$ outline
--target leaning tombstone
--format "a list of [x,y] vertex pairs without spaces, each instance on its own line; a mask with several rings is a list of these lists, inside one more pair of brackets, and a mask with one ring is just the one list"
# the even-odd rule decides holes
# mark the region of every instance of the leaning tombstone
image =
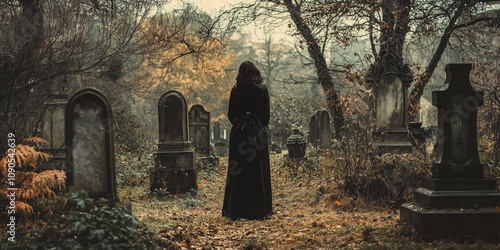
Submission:
[[165,191],[171,194],[184,193],[197,190],[197,183],[194,165],[194,154],[189,137],[189,132],[186,101],[183,95],[177,91],[172,90],[163,94],[160,98],[158,102],[159,136],[158,148],[155,154],[155,165],[151,173],[150,180],[151,180],[150,187],[151,192],[157,191],[161,193]]
[[480,163],[477,142],[477,107],[483,104],[483,92],[474,90],[469,79],[469,75],[472,68],[472,64],[447,64],[446,69],[446,82],[441,90],[433,91],[433,103],[438,109],[438,123],[437,156],[432,168],[432,177],[422,179],[421,187],[414,191],[414,202],[403,204],[400,211],[401,221],[413,227],[421,237],[475,237],[500,239],[500,193],[497,189],[495,180],[484,177],[483,165]]
[[86,191],[89,197],[94,198],[105,198],[110,200],[117,201],[114,154],[112,118],[112,111],[108,99],[103,93],[96,89],[92,88],[86,88],[75,93],[68,101],[65,113],[66,168],[67,174],[67,187]]

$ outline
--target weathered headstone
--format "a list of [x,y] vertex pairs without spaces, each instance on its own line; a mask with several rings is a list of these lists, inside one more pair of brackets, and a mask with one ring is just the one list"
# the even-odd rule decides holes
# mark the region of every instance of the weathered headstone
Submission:
[[216,155],[221,156],[226,156],[228,153],[228,149],[226,141],[226,138],[221,137],[221,129],[220,124],[219,122],[215,122],[213,132],[214,130],[214,141],[215,151]]
[[483,177],[483,166],[480,162],[477,145],[477,107],[483,104],[483,92],[474,90],[469,79],[469,74],[472,68],[472,64],[447,64],[446,69],[446,83],[440,91],[433,91],[433,103],[438,109],[438,144],[437,156],[432,168],[432,177],[422,179],[421,187],[414,192],[414,202],[403,204],[401,208],[401,221],[414,227],[421,236],[470,237],[484,237],[500,239],[500,195],[496,187],[496,180]]
[[210,112],[206,111],[202,105],[197,104],[192,106],[189,112],[189,129],[190,140],[194,147],[196,152],[197,164],[201,167],[214,167],[218,165],[219,161],[218,155],[216,156],[213,148],[211,148],[210,141]]
[[329,149],[331,145],[331,141],[332,137],[331,135],[330,116],[328,112],[324,108],[316,111],[314,115],[311,118],[309,123],[308,142],[312,144],[315,148],[324,149]]
[[331,132],[330,121],[330,117],[329,113],[325,110],[320,110],[318,114],[319,122],[319,148],[322,149],[329,149],[331,145]]
[[[373,133],[374,139],[380,153],[400,153],[411,152],[412,146],[408,138],[408,96],[407,89],[411,82],[412,76],[411,71],[407,65],[400,65],[397,63],[389,64],[383,65],[382,67],[372,66],[366,77],[367,85],[374,88],[375,98],[373,105],[377,128]],[[402,80],[405,76],[405,81]]]
[[189,112],[189,129],[190,140],[194,147],[197,153],[204,156],[208,156],[210,148],[210,112],[206,111],[203,106],[198,104],[192,106]]
[[315,115],[312,116],[309,123],[308,142],[309,143],[314,147],[316,148],[318,147],[319,137],[319,125],[318,120],[315,113]]
[[86,191],[91,198],[106,198],[112,200],[117,201],[115,173],[114,152],[112,118],[112,111],[108,99],[103,93],[96,89],[92,88],[86,88],[75,93],[69,100],[66,108],[65,117],[66,160],[67,180],[67,186]]
[[189,140],[189,132],[186,101],[184,97],[180,92],[171,90],[165,93],[160,97],[158,104],[159,134],[159,138],[158,149],[155,155],[155,166],[151,174],[151,182],[150,191],[165,191],[172,194],[189,192],[197,190],[197,183],[194,165],[194,153]]

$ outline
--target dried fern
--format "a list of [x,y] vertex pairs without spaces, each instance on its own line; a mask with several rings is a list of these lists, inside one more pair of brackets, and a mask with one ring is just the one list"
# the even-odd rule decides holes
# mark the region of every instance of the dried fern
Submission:
[[23,140],[22,143],[15,146],[15,152],[6,152],[2,159],[0,159],[1,182],[0,201],[8,205],[8,195],[9,193],[7,180],[9,167],[8,168],[9,159],[15,159],[15,166],[16,202],[16,213],[25,214],[34,212],[34,206],[39,199],[57,198],[57,194],[53,191],[60,191],[65,189],[66,174],[62,170],[47,170],[39,172],[35,172],[40,165],[50,159],[52,155],[37,151],[34,147],[46,146],[47,142],[41,138],[35,137],[30,137]]
[[26,145],[33,146],[36,148],[48,147],[49,145],[48,141],[45,140],[45,139],[38,137],[28,137],[22,140],[22,144]]

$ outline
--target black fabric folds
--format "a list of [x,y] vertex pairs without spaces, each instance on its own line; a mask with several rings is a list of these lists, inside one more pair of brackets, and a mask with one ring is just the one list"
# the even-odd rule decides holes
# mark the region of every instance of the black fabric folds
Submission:
[[229,150],[229,160],[222,215],[232,219],[264,219],[272,214],[272,200],[269,151],[268,147],[269,141],[269,133],[267,127],[269,120],[269,97],[267,89],[249,84],[235,86],[231,93],[229,110],[228,115],[230,120],[233,125],[230,135]]

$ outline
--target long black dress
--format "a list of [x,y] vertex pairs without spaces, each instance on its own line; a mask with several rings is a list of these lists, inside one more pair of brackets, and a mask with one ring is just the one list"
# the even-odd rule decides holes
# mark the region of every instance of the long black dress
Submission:
[[233,87],[230,98],[228,116],[232,125],[229,146],[229,161],[222,215],[229,218],[234,219],[244,218],[247,219],[264,219],[272,214],[272,194],[271,189],[270,166],[268,143],[269,143],[267,127],[270,118],[269,95],[267,88],[263,85],[258,85],[251,83],[239,83]]

